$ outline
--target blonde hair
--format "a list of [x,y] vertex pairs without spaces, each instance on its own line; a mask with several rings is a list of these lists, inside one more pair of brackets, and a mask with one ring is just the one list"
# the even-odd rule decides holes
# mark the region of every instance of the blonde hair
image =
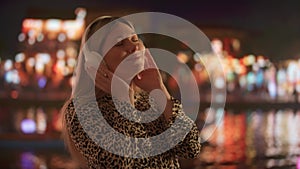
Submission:
[[[61,136],[64,142],[64,144],[70,154],[72,159],[76,164],[77,167],[82,168],[83,166],[83,168],[87,166],[87,161],[84,157],[76,147],[74,141],[73,143],[72,139],[70,135],[70,132],[67,125],[66,113],[68,113],[68,107],[69,105],[72,101],[72,97],[65,101],[65,102],[60,111],[60,115],[62,116],[62,131]],[[81,46],[88,39],[100,28],[110,22],[116,19],[117,19],[117,17],[103,16],[105,17],[100,17],[96,19],[88,26],[87,27],[86,33],[82,38],[83,40]],[[96,93],[100,92],[96,88]],[[75,115],[77,113],[74,113],[74,117]]]
[[[68,106],[72,101],[72,99],[68,99],[70,100],[67,100],[61,109],[60,115],[62,116],[62,131],[61,135],[64,142],[64,144],[70,154],[73,161],[76,165],[78,167],[83,167],[87,165],[87,161],[86,160],[82,155],[77,149],[75,145],[70,136],[68,126],[67,128],[66,119],[66,114],[68,110]],[[75,116],[75,113],[74,114]]]
[[[60,113],[62,117],[62,138],[64,142],[65,146],[70,154],[73,160],[79,168],[86,167],[88,162],[87,160],[76,146],[71,137],[70,134],[69,127],[68,129],[66,115],[68,112],[68,107],[69,105],[72,101],[72,95],[71,98],[66,101],[62,107]],[[82,45],[99,29],[105,25],[119,18],[117,17],[103,16],[105,17],[100,17],[96,19],[88,26],[87,25],[86,31],[82,39],[81,45]],[[103,91],[95,86],[95,91],[96,96],[100,97],[102,93],[103,95]],[[129,22],[128,22],[123,19],[122,22],[129,24]],[[77,115],[76,114],[75,112],[73,116]],[[103,37],[104,40],[107,37]],[[101,42],[100,45],[101,47]]]

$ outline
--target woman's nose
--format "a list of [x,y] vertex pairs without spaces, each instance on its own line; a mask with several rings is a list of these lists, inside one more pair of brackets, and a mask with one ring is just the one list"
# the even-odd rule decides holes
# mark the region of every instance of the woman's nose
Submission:
[[129,54],[134,53],[138,48],[138,43],[130,41],[127,41],[126,49]]

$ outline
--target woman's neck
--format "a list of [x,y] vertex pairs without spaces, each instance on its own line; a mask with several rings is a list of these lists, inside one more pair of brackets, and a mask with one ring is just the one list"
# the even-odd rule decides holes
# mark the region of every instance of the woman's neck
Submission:
[[[140,88],[133,83],[131,83],[129,87],[131,89],[128,92],[129,100],[133,107],[134,105],[134,100],[135,102],[134,98],[135,94],[140,92],[141,90]],[[100,89],[96,88],[95,87],[96,97],[99,98],[100,98],[106,95],[108,94],[106,93]]]

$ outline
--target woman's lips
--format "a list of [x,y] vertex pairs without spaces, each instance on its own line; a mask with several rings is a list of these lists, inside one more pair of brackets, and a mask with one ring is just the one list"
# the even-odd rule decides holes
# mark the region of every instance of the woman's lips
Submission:
[[140,51],[136,52],[132,54],[129,55],[125,60],[125,61],[128,60],[128,61],[131,60],[136,60],[143,59],[144,55],[144,52],[143,51]]

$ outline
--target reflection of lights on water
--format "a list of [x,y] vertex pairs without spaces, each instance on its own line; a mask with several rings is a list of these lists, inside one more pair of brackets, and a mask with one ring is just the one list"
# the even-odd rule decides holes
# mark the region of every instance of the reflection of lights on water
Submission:
[[[245,156],[252,159],[251,166],[255,163],[257,158],[261,160],[259,155],[262,155],[261,152],[266,150],[263,143],[268,142],[266,137],[274,140],[277,139],[281,139],[286,140],[282,134],[275,136],[275,129],[278,124],[277,118],[283,119],[278,126],[284,129],[299,130],[299,126],[300,112],[294,113],[287,111],[283,111],[279,117],[275,117],[278,112],[274,111],[267,111],[265,112],[258,110],[256,111],[252,111],[248,113],[240,112],[236,114],[234,113],[227,113],[223,121],[220,125],[212,138],[216,143],[220,143],[216,146],[204,146],[202,152],[203,157],[201,160],[217,164],[217,163],[227,162],[240,162],[244,165]],[[275,157],[271,155],[285,155],[286,150],[284,151],[280,151],[275,147],[269,151],[271,156],[262,160],[262,164],[257,164],[256,168],[276,168],[280,167],[285,168],[294,168],[299,167],[300,160],[297,154],[291,154],[291,156],[284,159],[269,159]],[[221,115],[224,110],[220,109],[212,112],[212,114],[207,114],[210,124],[205,130],[210,132],[208,128],[214,124],[214,120],[221,119]],[[51,166],[58,166],[62,168],[70,168],[68,162],[54,164],[53,160],[51,160]],[[300,137],[295,132],[294,137],[297,137],[290,140],[286,145],[296,144],[295,139]],[[247,126],[247,136],[243,136],[245,123]],[[247,142],[244,138],[251,141],[250,145],[248,144],[246,149],[244,143]],[[244,115],[247,116],[245,121],[243,121]],[[293,133],[285,133],[291,136]],[[299,143],[299,139],[297,139],[297,146]],[[37,156],[31,159],[36,159],[39,157]],[[298,153],[300,151],[294,151],[294,153]],[[250,157],[249,153],[254,155]],[[249,145],[252,149],[248,149]],[[287,127],[291,125],[294,127]],[[257,123],[256,127],[253,126]],[[246,151],[252,151],[247,153]],[[67,167],[61,167],[63,166],[69,166]]]
[[29,152],[23,152],[21,155],[20,164],[21,162],[21,167],[22,169],[33,168],[31,169],[35,168],[34,160],[34,156],[33,153]]
[[21,130],[20,126],[21,122],[23,119],[24,115],[24,111],[22,109],[18,109],[18,111],[17,109],[14,115],[14,119],[13,120],[14,126],[17,132],[21,132]]
[[269,111],[266,118],[267,122],[266,120],[265,138],[267,144],[269,148],[267,149],[267,153],[266,153],[267,155],[271,153],[269,151],[273,152],[272,151],[271,147],[272,148],[275,144],[274,139],[274,131],[275,125],[274,127],[275,117],[275,113],[274,111],[270,111],[270,113]]
[[47,82],[47,78],[46,77],[42,77],[38,79],[38,84],[39,88],[44,88],[46,86]]
[[21,154],[20,161],[21,169],[37,169],[35,168],[42,169],[47,169],[47,166],[44,159],[38,157],[31,152],[24,152]]
[[34,120],[30,119],[25,119],[21,121],[21,129],[23,133],[28,134],[34,133],[36,130],[36,124]]
[[44,134],[46,130],[47,126],[46,115],[42,108],[38,108],[37,110],[36,119],[37,123],[36,125],[36,129],[38,134]]
[[299,150],[298,146],[300,142],[300,138],[298,133],[300,125],[300,118],[298,112],[294,113],[293,110],[285,109],[286,110],[271,111],[267,112],[265,128],[265,141],[267,145],[265,153],[266,156],[275,156],[285,154],[283,155],[291,156],[298,155]]
[[284,138],[284,129],[283,127],[284,123],[284,119],[282,119],[286,116],[285,115],[283,111],[284,110],[280,110],[276,112],[275,119],[276,125],[274,126],[274,130],[275,142],[276,146],[281,147],[283,144],[283,140],[285,139],[278,139],[280,138]]
[[297,140],[298,142],[297,133],[294,131],[297,131],[297,118],[295,118],[294,112],[291,110],[287,110],[283,113],[285,113],[285,118],[286,128],[287,128],[289,132],[286,132],[287,136],[286,137],[287,140],[286,141],[290,144],[291,148],[297,147]]
[[15,90],[13,90],[12,92],[11,90],[10,96],[11,94],[11,98],[16,99],[18,98],[19,94],[19,92]]
[[[34,107],[30,107],[32,108],[29,108],[27,114],[24,119],[24,116],[19,114],[17,117],[20,119],[14,122],[19,124],[16,124],[17,128],[20,128],[22,132],[26,134],[30,134],[34,133],[43,134],[46,132],[47,126],[47,115],[42,107],[40,107],[36,109]],[[24,114],[23,111],[22,114]]]
[[[264,111],[257,109],[256,111],[240,112],[236,114],[226,112],[224,118],[220,123],[216,131],[209,140],[209,145],[203,147],[201,159],[206,162],[215,163],[217,164],[223,161],[219,159],[228,159],[228,162],[234,162],[235,159],[244,164],[245,155],[247,159],[246,163],[257,168],[296,168],[300,169],[300,160],[299,153],[300,135],[298,131],[300,130],[300,111],[295,112],[289,109]],[[222,110],[218,110],[207,115],[207,121],[210,122],[221,118]],[[201,133],[204,139],[208,132],[211,132],[212,124],[210,123],[206,127],[202,129]],[[257,159],[262,160],[261,164],[253,165]],[[233,153],[236,157],[231,158]]]

